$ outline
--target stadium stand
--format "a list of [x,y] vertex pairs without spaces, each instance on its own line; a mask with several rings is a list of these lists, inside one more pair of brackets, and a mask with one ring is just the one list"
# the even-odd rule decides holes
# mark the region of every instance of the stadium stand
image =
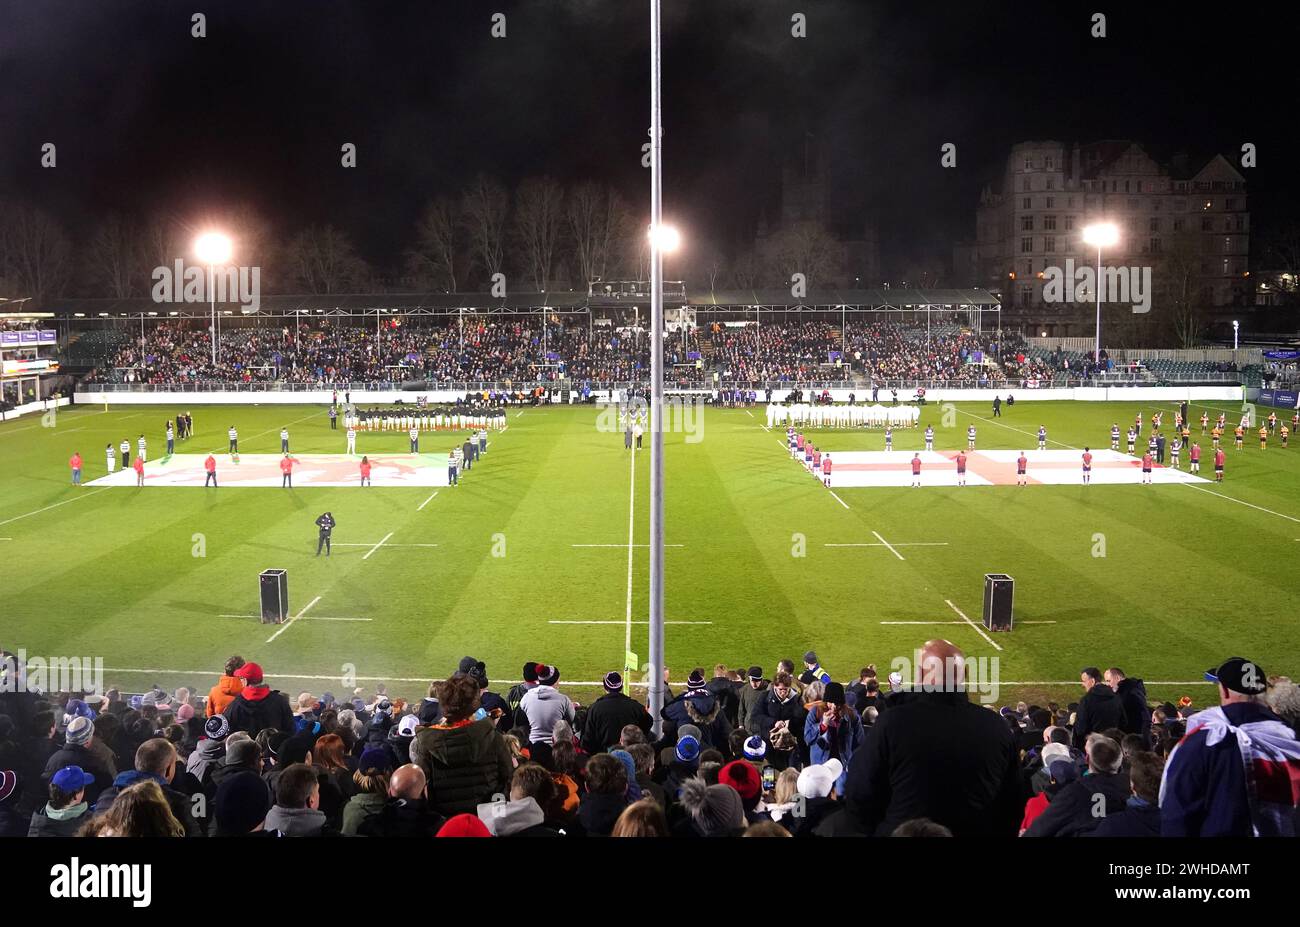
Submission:
[[[987,837],[1295,835],[1300,687],[1237,657],[1214,670],[1219,695],[1210,706],[1150,704],[1143,682],[1116,669],[1084,668],[1085,690],[1076,704],[984,706],[942,676],[965,657],[947,641],[926,643],[917,687],[877,678],[873,665],[839,682],[808,651],[800,674],[790,660],[769,674],[761,667],[695,669],[663,709],[663,736],[655,741],[648,712],[615,671],[603,678],[604,694],[584,706],[562,691],[558,667],[529,662],[520,685],[494,693],[484,663],[468,656],[418,702],[390,696],[382,685],[367,694],[285,693],[274,688],[273,670],[233,656],[220,673],[172,692],[155,687],[137,695],[0,690],[0,835],[9,836],[551,836],[601,835],[654,837],[903,835]],[[1250,788],[1236,740],[1209,736],[1227,724],[1249,732],[1253,750]],[[24,675],[13,654],[3,655],[10,683]]]

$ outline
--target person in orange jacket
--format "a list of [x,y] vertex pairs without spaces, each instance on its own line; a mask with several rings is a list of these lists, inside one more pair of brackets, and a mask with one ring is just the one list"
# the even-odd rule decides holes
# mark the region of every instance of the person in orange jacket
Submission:
[[79,452],[74,452],[69,461],[72,477],[72,485],[81,485],[81,473],[83,460]]
[[144,486],[144,460],[142,456],[137,455],[132,466],[137,474],[137,486]]
[[371,485],[371,474],[372,466],[367,456],[363,456],[360,467],[361,486]]
[[292,488],[292,470],[295,460],[286,452],[279,465],[282,472],[282,488]]
[[205,461],[205,489],[210,481],[214,488],[217,488],[216,471],[216,464],[215,457],[210,454]]
[[223,713],[226,707],[232,703],[244,686],[243,680],[233,675],[245,662],[241,656],[236,655],[227,660],[224,669],[224,673],[218,682],[209,692],[206,705],[206,716],[211,717]]

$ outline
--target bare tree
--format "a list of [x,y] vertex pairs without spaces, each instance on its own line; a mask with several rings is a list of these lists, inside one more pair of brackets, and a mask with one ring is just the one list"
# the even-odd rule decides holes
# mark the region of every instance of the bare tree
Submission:
[[503,261],[503,232],[509,207],[507,191],[496,181],[480,173],[462,197],[462,207],[470,239],[472,253],[482,264],[490,278],[501,272]]
[[0,225],[0,273],[14,290],[14,296],[32,298],[38,301],[60,295],[70,272],[71,243],[60,225],[48,214],[39,209],[21,204],[8,204],[0,208],[4,220]]
[[101,295],[123,298],[137,295],[141,269],[143,240],[134,225],[120,214],[112,214],[97,228],[87,246],[85,256],[88,276]]
[[764,256],[770,263],[774,271],[780,275],[782,284],[787,285],[792,275],[799,273],[804,275],[809,292],[817,284],[824,286],[831,285],[831,277],[840,271],[842,248],[822,226],[812,223],[800,223],[784,229],[768,240]]
[[566,214],[568,229],[573,248],[573,258],[584,283],[605,279],[611,269],[610,260],[614,246],[624,235],[630,219],[626,206],[612,188],[585,181],[568,194]]
[[1201,254],[1199,250],[1200,237],[1197,233],[1183,232],[1174,235],[1169,241],[1168,248],[1158,258],[1156,271],[1160,276],[1159,292],[1166,309],[1165,318],[1176,345],[1182,348],[1193,348],[1199,343],[1205,324],[1205,313],[1197,281],[1200,271]]
[[438,198],[427,207],[417,226],[417,247],[408,254],[408,263],[413,273],[422,279],[429,280],[451,292],[457,292],[458,253],[462,250],[460,241],[463,225],[460,204],[445,196]]
[[288,248],[288,264],[297,283],[309,293],[335,293],[352,291],[367,277],[367,266],[356,253],[348,237],[333,226],[312,226],[294,237]]
[[516,194],[515,231],[536,290],[540,292],[545,290],[551,277],[556,249],[564,217],[563,194],[560,185],[549,177],[523,180]]

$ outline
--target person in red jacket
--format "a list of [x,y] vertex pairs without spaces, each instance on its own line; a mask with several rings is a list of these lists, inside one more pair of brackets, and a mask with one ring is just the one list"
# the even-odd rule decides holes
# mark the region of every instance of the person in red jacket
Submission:
[[832,459],[828,451],[822,462],[822,472],[825,484],[828,488],[831,486],[832,466]]
[[137,455],[132,466],[137,474],[137,486],[144,486],[144,460],[142,456]]
[[1149,484],[1152,482],[1152,472],[1154,459],[1152,455],[1149,451],[1143,455],[1141,462],[1142,466],[1142,483]]
[[209,483],[215,488],[217,487],[216,470],[216,461],[214,456],[210,454],[207,458],[204,465],[206,473],[205,480],[205,489]]
[[286,452],[279,465],[282,472],[282,488],[292,488],[292,470],[295,460]]
[[81,473],[83,461],[79,452],[75,452],[69,460],[72,476],[72,485],[81,485]]
[[911,462],[911,468],[913,480],[911,484],[913,488],[921,486],[921,472],[922,462],[917,452]]
[[1214,458],[1215,482],[1222,482],[1223,478],[1225,456],[1221,447],[1215,450]]
[[360,470],[361,486],[371,485],[371,472],[372,466],[367,456],[363,456],[360,466]]

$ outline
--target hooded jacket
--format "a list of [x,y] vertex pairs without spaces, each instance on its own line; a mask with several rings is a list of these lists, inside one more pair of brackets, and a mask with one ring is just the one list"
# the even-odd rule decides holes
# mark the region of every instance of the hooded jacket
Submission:
[[767,693],[769,686],[768,680],[761,680],[759,688],[755,688],[748,680],[743,684],[738,694],[738,726],[742,727],[751,732],[755,731],[752,721],[753,710],[758,703]]
[[222,713],[237,696],[244,686],[243,680],[233,676],[223,675],[215,686],[210,689],[206,704],[206,716],[211,717]]
[[804,727],[806,710],[797,691],[792,686],[786,699],[782,700],[776,694],[774,687],[769,686],[764,695],[754,707],[751,719],[754,724],[754,732],[762,735],[766,739],[770,739],[771,730],[777,721],[790,721],[789,730],[795,736],[800,738]]
[[205,738],[198,742],[195,749],[191,752],[185,763],[185,771],[194,777],[200,784],[206,784],[205,780],[211,768],[221,762],[225,755],[225,740],[216,740]]
[[1151,710],[1148,706],[1144,681],[1138,678],[1126,677],[1120,681],[1116,691],[1123,710],[1123,721],[1119,727],[1127,734],[1137,734],[1143,738],[1144,750],[1149,746],[1151,723]]
[[706,689],[716,700],[722,712],[727,718],[733,728],[738,725],[739,709],[739,696],[738,689],[740,684],[732,681],[725,676],[719,677],[715,676],[706,683]]
[[543,742],[549,744],[553,741],[553,731],[556,721],[563,719],[571,723],[574,719],[574,710],[571,700],[553,687],[539,684],[524,695],[520,703],[520,710],[527,718],[530,729],[529,742]]
[[47,804],[33,813],[27,837],[75,837],[80,829],[91,817],[88,804],[83,802],[60,809],[53,809]]
[[244,731],[254,738],[264,728],[273,728],[292,735],[296,723],[286,695],[265,685],[255,686],[245,686],[223,712],[229,723],[231,731]]
[[689,689],[681,696],[664,706],[660,715],[665,722],[663,729],[664,742],[671,744],[676,742],[678,727],[688,724],[698,727],[701,732],[701,749],[715,748],[726,752],[732,727],[716,698],[705,689]]
[[190,799],[186,794],[171,787],[170,783],[161,777],[152,773],[135,770],[128,770],[117,775],[111,786],[100,794],[94,806],[94,813],[98,815],[106,812],[111,808],[120,792],[142,781],[153,781],[159,785],[172,813],[185,828],[186,836],[199,836],[199,827],[192,815]]
[[448,818],[461,813],[475,813],[479,804],[490,801],[495,793],[508,793],[513,766],[509,747],[489,719],[464,723],[442,724],[419,730],[411,747],[411,757],[425,772],[431,811]]
[[[1131,793],[1127,774],[1121,773],[1090,773],[1081,778],[1069,783],[1052,797],[1046,809],[1037,817],[1025,832],[1024,837],[1068,837],[1083,836],[1097,827],[1106,817],[1119,814],[1125,810],[1127,798]],[[1100,804],[1096,798],[1099,794],[1103,800]],[[1099,813],[1099,808],[1104,808],[1104,814]]]
[[93,804],[102,792],[112,784],[113,776],[96,753],[82,745],[72,744],[64,746],[52,754],[47,761],[42,777],[44,784],[48,784],[53,775],[66,766],[76,765],[95,777],[95,781],[85,789],[85,801]]
[[265,829],[278,831],[285,837],[315,837],[332,835],[329,830],[325,814],[317,809],[305,808],[289,808],[276,804],[270,810],[265,821]]
[[493,836],[500,837],[518,836],[523,837],[560,837],[559,831],[545,825],[545,814],[534,797],[527,796],[521,799],[504,802],[491,802],[479,805],[477,811],[478,816]]

